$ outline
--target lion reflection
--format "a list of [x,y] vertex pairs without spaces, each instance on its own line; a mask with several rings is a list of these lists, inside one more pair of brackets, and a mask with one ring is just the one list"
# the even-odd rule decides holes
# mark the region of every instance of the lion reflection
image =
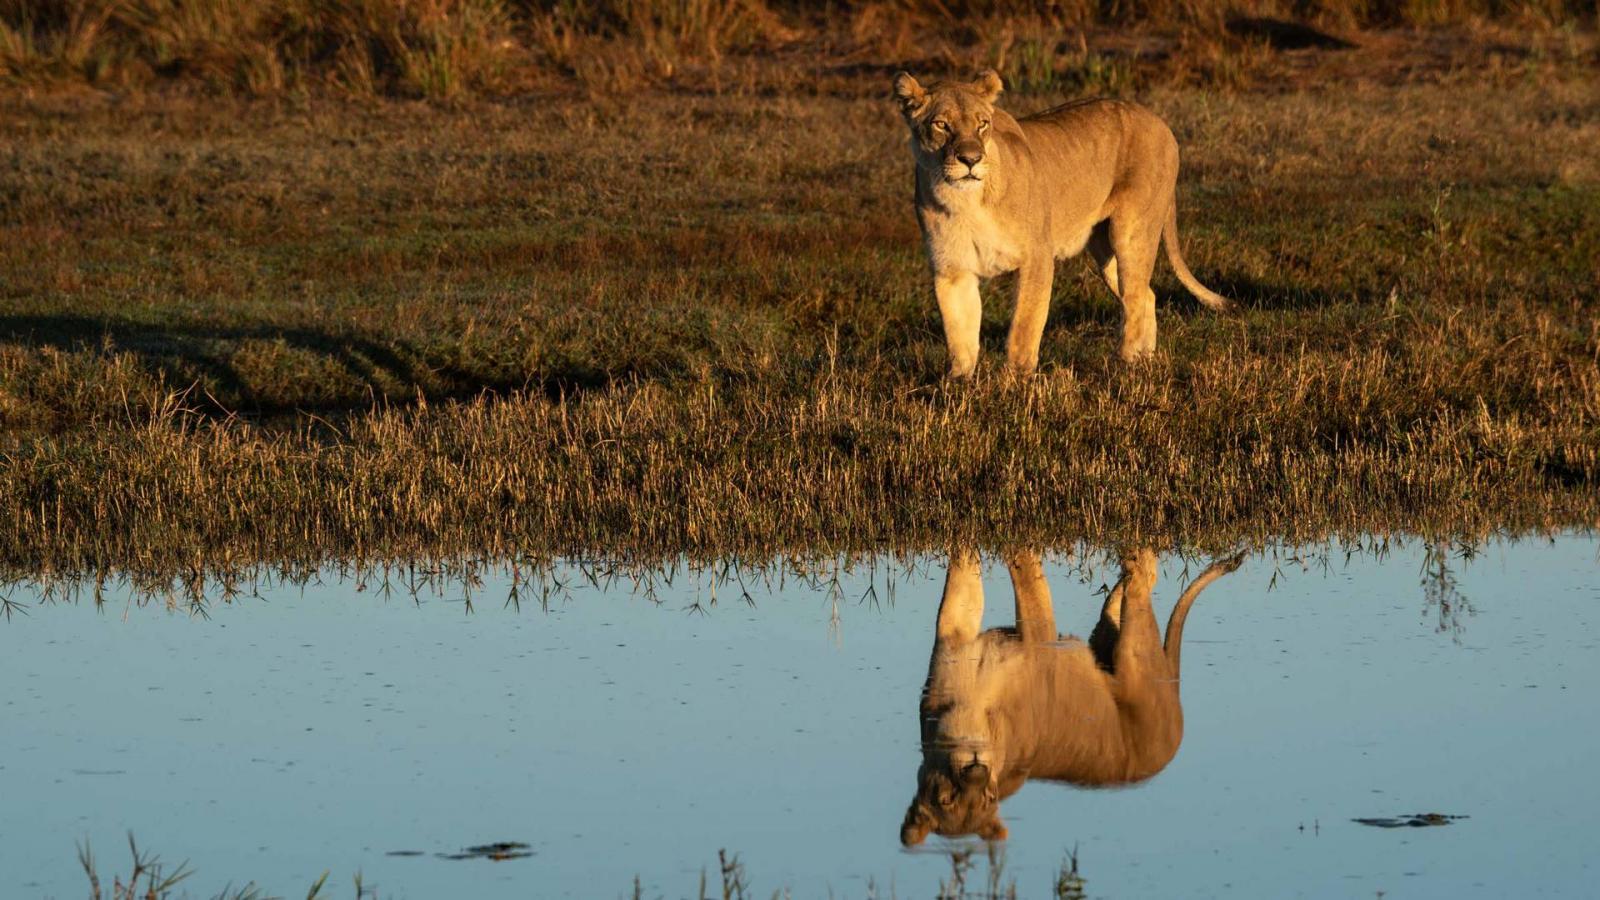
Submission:
[[1209,583],[1238,567],[1238,557],[1211,565],[1183,591],[1169,619],[1163,644],[1150,601],[1157,577],[1157,555],[1144,548],[1122,559],[1121,577],[1108,596],[1089,641],[1057,635],[1049,590],[1037,554],[1015,554],[1007,560],[1015,594],[1016,627],[980,631],[984,601],[977,555],[958,552],[950,561],[921,708],[923,760],[918,772],[918,789],[902,825],[901,840],[908,847],[922,842],[930,831],[947,836],[974,834],[986,840],[1003,840],[1008,832],[999,815],[999,802],[1017,791],[1028,779],[1047,779],[1087,786],[1123,785],[1147,779],[1162,770],[1174,756],[1183,736],[1178,686],[1179,657],[1184,620],[1193,601]]

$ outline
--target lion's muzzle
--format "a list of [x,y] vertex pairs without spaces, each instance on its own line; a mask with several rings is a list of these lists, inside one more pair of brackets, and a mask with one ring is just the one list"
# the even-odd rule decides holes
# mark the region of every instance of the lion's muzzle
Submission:
[[975,757],[970,764],[965,766],[959,773],[961,781],[970,786],[984,786],[988,784],[990,779],[990,768]]
[[985,152],[982,143],[976,140],[961,140],[951,144],[946,153],[944,168],[946,177],[949,181],[957,183],[965,182],[974,183],[982,180],[988,168],[982,165],[985,159]]

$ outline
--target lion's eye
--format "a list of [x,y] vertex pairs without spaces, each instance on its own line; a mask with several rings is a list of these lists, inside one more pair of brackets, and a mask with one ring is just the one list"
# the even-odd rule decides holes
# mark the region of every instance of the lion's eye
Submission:
[[932,124],[932,128],[937,131],[944,131],[948,129],[948,126],[946,122],[942,120],[935,120]]
[[990,121],[986,120],[982,120],[979,125],[979,131],[986,131],[990,126]]

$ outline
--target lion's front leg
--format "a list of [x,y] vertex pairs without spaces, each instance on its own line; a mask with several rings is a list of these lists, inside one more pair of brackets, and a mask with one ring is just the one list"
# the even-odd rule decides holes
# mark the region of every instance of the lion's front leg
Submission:
[[1015,308],[1007,346],[1009,368],[1014,375],[1030,375],[1037,365],[1043,330],[1048,316],[1053,281],[1054,261],[1050,254],[1036,252],[1023,265],[1018,274]]
[[965,378],[972,375],[978,363],[980,346],[981,300],[977,275],[971,272],[960,272],[955,274],[935,276],[935,291],[943,322],[948,348],[951,376]]
[[1019,551],[1008,556],[1006,562],[1012,581],[1015,598],[1015,612],[1017,631],[1024,642],[1054,642],[1060,638],[1055,625],[1050,589],[1042,571],[1042,563],[1038,552]]
[[952,550],[948,564],[947,577],[937,619],[936,642],[942,644],[966,644],[976,639],[980,632],[984,605],[984,597],[981,579],[981,567],[978,554],[971,550]]

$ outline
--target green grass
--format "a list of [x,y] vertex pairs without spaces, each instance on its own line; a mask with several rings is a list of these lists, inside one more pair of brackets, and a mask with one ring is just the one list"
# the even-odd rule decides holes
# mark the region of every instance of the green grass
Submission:
[[[710,96],[659,91],[440,105],[316,96],[257,101],[175,94],[9,96],[0,100],[0,563],[15,570],[94,572],[108,566],[174,570],[194,563],[453,553],[757,556],[794,550],[1127,540],[1195,546],[1395,529],[1450,534],[1592,525],[1600,519],[1600,273],[1600,173],[1591,146],[1596,115],[1589,62],[1528,56],[1486,70],[1476,43],[1440,58],[1426,36],[1411,51],[1421,76],[1351,83],[1344,72],[1392,63],[1393,46],[1296,58],[1292,90],[1218,90],[1175,83],[1136,94],[1171,121],[1185,150],[1179,202],[1186,257],[1202,280],[1240,301],[1237,315],[1206,314],[1160,275],[1160,358],[1135,370],[1116,362],[1117,306],[1081,261],[1061,265],[1037,379],[1008,385],[994,371],[1007,313],[1005,283],[988,287],[987,372],[972,386],[943,383],[944,347],[911,209],[909,158],[877,71],[828,94]],[[1053,103],[1049,94],[1005,99],[1018,112]]]

